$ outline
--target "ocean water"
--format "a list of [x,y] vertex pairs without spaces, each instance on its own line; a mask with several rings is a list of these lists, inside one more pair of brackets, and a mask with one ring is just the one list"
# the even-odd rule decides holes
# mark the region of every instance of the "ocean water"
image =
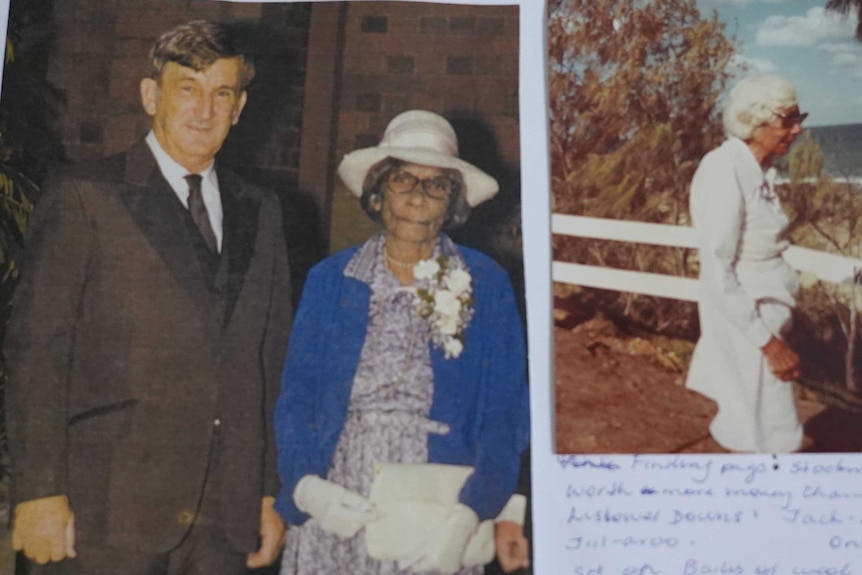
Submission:
[[819,144],[824,156],[825,169],[832,177],[844,179],[848,178],[857,182],[862,181],[862,124],[839,125],[814,127],[808,129]]

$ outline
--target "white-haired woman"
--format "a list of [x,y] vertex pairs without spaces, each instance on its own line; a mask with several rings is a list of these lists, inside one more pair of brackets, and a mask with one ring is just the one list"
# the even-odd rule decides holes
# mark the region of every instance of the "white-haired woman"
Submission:
[[275,506],[290,525],[281,573],[479,573],[493,555],[495,517],[498,553],[526,561],[525,544],[511,504],[528,430],[524,343],[514,296],[506,273],[486,256],[453,243],[441,230],[465,222],[472,207],[494,196],[499,186],[491,176],[459,158],[456,134],[444,117],[415,109],[392,119],[379,146],[354,151],[345,157],[337,172],[371,218],[381,223],[383,230],[361,245],[331,256],[310,271],[294,323],[275,420],[282,488]]
[[800,448],[803,432],[796,413],[791,382],[800,375],[799,356],[781,339],[790,322],[798,286],[796,274],[781,257],[788,244],[784,234],[789,223],[774,190],[775,170],[771,166],[774,159],[787,153],[799,133],[807,113],[800,113],[793,85],[776,75],[755,75],[742,80],[730,91],[722,118],[728,138],[703,158],[691,183],[690,208],[699,243],[700,269],[698,302],[701,332],[688,373],[686,386],[716,401],[719,409],[709,428],[714,439],[728,450],[746,452],[791,452]]

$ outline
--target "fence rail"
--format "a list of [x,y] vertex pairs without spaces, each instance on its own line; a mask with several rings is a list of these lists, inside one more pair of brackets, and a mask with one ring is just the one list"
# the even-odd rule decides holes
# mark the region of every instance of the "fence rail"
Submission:
[[[697,301],[697,280],[669,275],[616,269],[598,266],[554,261],[552,265],[553,280],[557,282],[690,301]],[[690,227],[596,218],[558,214],[552,214],[551,229],[553,234],[604,240],[697,249],[697,241],[694,229]],[[819,280],[835,283],[857,285],[862,284],[862,260],[797,246],[791,246],[782,254],[788,264],[798,271],[812,274]]]

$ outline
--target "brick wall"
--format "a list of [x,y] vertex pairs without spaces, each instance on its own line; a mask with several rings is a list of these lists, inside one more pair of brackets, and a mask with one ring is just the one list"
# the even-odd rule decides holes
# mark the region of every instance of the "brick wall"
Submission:
[[419,107],[442,114],[451,120],[461,141],[461,156],[493,174],[502,184],[499,196],[476,210],[465,228],[454,234],[456,238],[491,254],[514,271],[520,266],[519,206],[518,67],[518,7],[480,6],[402,2],[254,4],[193,0],[55,0],[55,42],[49,64],[49,79],[67,99],[61,118],[62,139],[70,160],[97,158],[124,150],[149,128],[149,118],[141,111],[138,83],[147,66],[146,53],[158,34],[179,23],[202,18],[232,23],[256,54],[258,74],[249,91],[249,103],[219,157],[249,178],[277,190],[285,203],[287,236],[302,269],[321,256],[326,245],[332,251],[364,240],[376,229],[334,175],[341,156],[355,148],[376,144],[389,120],[401,111]]
[[55,41],[50,58],[49,79],[65,96],[66,104],[60,120],[62,138],[68,157],[73,160],[97,158],[125,150],[148,130],[150,122],[140,105],[139,82],[147,67],[147,53],[154,40],[163,32],[175,25],[195,19],[208,19],[231,24],[255,54],[259,74],[249,90],[249,103],[240,123],[231,134],[223,151],[224,161],[246,168],[262,168],[284,179],[296,179],[301,121],[303,75],[310,4],[271,5],[188,0],[54,0]]
[[[519,193],[517,167],[519,162],[518,81],[518,7],[452,5],[405,2],[357,2],[350,4],[343,19],[344,47],[340,81],[341,90],[336,99],[337,137],[334,143],[336,161],[351,150],[376,144],[390,119],[405,109],[421,108],[440,113],[451,120],[461,141],[461,156],[477,164],[500,180],[502,189],[497,208],[482,207],[459,236],[470,238],[471,228],[487,230],[488,221],[483,223],[482,210],[499,216],[503,203],[510,217]],[[375,229],[359,209],[355,199],[339,181],[335,186],[331,207],[331,248],[336,249],[361,241]],[[481,244],[476,233],[470,243]]]
[[351,4],[346,29],[346,47],[343,66],[343,89],[341,100],[339,152],[376,142],[391,117],[406,109],[421,108],[436,111],[445,115],[460,110],[469,110],[481,115],[489,124],[516,137],[507,139],[505,154],[515,162],[518,157],[517,129],[518,33],[517,7],[493,7],[398,3],[357,3]]
[[248,90],[248,101],[238,125],[233,127],[219,155],[219,161],[230,166],[250,180],[274,190],[282,200],[287,240],[289,244],[296,298],[308,267],[324,255],[325,239],[314,202],[298,187],[306,50],[311,3],[256,4],[202,0],[55,0],[54,11],[55,41],[49,59],[48,79],[64,95],[66,103],[60,117],[60,130],[68,158],[74,161],[99,158],[123,151],[149,131],[150,119],[140,106],[139,81],[147,72],[149,49],[160,34],[178,24],[200,18],[228,24],[236,31],[244,52],[254,55],[257,73]]

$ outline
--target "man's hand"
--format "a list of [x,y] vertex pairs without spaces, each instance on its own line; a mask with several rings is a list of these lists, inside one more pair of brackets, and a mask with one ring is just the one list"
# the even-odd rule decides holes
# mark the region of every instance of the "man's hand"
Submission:
[[513,521],[498,521],[495,527],[495,546],[497,559],[504,572],[509,573],[529,566],[529,544],[523,533],[523,526]]
[[25,501],[16,506],[14,514],[14,523],[12,535],[12,545],[14,550],[23,552],[25,556],[41,564],[76,557],[74,517],[65,494],[43,498]]
[[275,561],[284,543],[284,538],[286,530],[285,524],[273,507],[275,501],[274,497],[263,497],[261,505],[260,530],[261,541],[259,550],[248,555],[246,564],[247,568],[256,569],[270,565]]

